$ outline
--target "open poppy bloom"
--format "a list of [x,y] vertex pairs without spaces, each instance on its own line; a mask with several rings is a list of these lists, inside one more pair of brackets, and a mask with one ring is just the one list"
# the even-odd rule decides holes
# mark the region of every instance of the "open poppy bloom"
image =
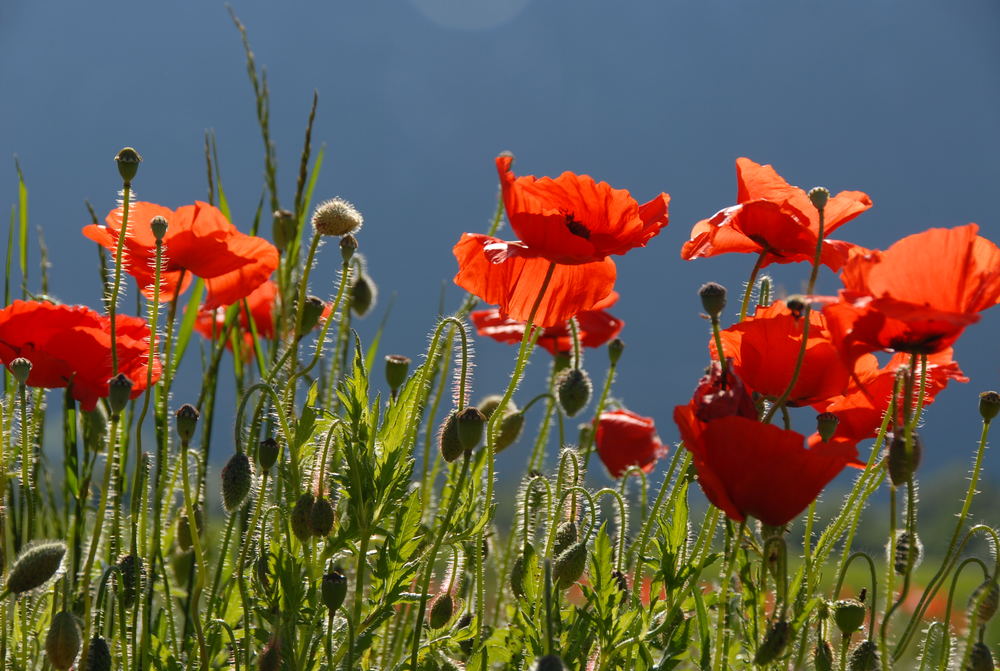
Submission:
[[991,241],[978,235],[978,225],[969,224],[952,229],[933,229],[903,238],[884,251],[858,250],[852,254],[841,275],[844,286],[840,293],[840,300],[824,307],[823,311],[830,329],[846,359],[853,359],[864,353],[879,350],[924,354],[940,352],[951,346],[967,326],[979,320],[979,312],[996,304],[1000,298],[1000,249]]
[[[624,325],[623,321],[615,317],[604,309],[583,311],[576,315],[578,334],[582,347],[596,348],[604,345],[619,334]],[[479,335],[489,337],[504,344],[519,344],[524,337],[525,323],[501,316],[499,309],[473,311],[470,317]],[[568,322],[544,329],[536,342],[553,355],[572,353],[573,343],[571,331]],[[618,296],[617,292],[612,292],[605,304],[610,305],[617,301]]]
[[595,436],[596,451],[613,478],[620,478],[630,466],[637,466],[647,473],[653,469],[656,460],[667,453],[667,448],[660,442],[652,418],[644,417],[625,409],[604,412],[600,415]]
[[[214,206],[199,201],[194,204],[181,207],[175,211],[149,202],[135,202],[130,205],[128,227],[123,253],[125,268],[137,281],[145,296],[152,299],[155,261],[155,239],[148,223],[155,217],[162,216],[169,222],[164,239],[164,258],[161,273],[160,302],[167,302],[186,289],[193,275],[205,279],[207,289],[204,307],[209,309],[231,304],[241,299],[265,282],[278,265],[278,249],[262,238],[243,234]],[[109,212],[104,226],[93,224],[84,227],[83,234],[112,252],[116,250],[122,217],[121,207]]]
[[[765,254],[760,267],[776,263],[812,261],[815,256],[819,231],[819,215],[805,190],[790,185],[769,165],[760,165],[747,158],[740,157],[736,162],[738,187],[737,205],[721,210],[710,218],[699,222],[693,227],[689,241],[682,246],[681,257],[685,260],[709,257],[732,252]],[[836,271],[844,264],[853,245],[847,242],[825,239],[827,235],[872,206],[871,198],[859,191],[843,191],[829,199],[824,210],[824,238],[821,249],[820,262]]]
[[[71,386],[73,396],[85,411],[93,410],[99,399],[108,395],[108,382],[112,375],[110,319],[84,306],[55,305],[45,302],[17,300],[0,311],[0,359],[7,366],[16,358],[25,358],[33,364],[26,384],[33,387],[56,388]],[[145,321],[136,317],[117,315],[116,320],[118,370],[132,381],[131,397],[136,398],[146,389],[147,367],[150,331]],[[152,381],[158,381],[161,371],[160,362],[154,359]]]
[[527,176],[516,177],[511,170],[513,156],[501,155],[496,160],[506,212],[512,228],[520,240],[537,255],[560,264],[581,264],[599,261],[610,255],[621,255],[636,247],[642,247],[668,223],[669,194],[662,193],[640,206],[626,190],[613,188],[605,182],[596,182],[589,176],[565,172],[556,178]]

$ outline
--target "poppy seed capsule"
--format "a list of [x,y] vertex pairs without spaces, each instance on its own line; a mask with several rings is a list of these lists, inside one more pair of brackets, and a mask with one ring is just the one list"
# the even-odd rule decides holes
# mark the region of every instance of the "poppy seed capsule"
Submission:
[[622,354],[625,346],[623,341],[619,338],[614,338],[608,345],[608,354],[611,365],[616,365]]
[[12,360],[8,367],[15,379],[22,385],[26,384],[32,368],[32,364],[27,358],[19,357]]
[[464,451],[470,451],[477,447],[482,440],[486,422],[486,417],[476,406],[468,406],[458,413],[456,420],[457,426],[458,437]]
[[385,358],[385,378],[391,392],[394,393],[405,383],[411,362],[411,358],[401,355],[387,355]]
[[108,384],[109,388],[108,403],[110,409],[113,417],[117,417],[126,406],[129,400],[133,385],[132,381],[128,377],[120,373],[109,380]]
[[151,219],[149,226],[156,241],[162,242],[168,229],[168,223],[167,219],[161,216],[156,216]]
[[345,264],[349,262],[354,255],[359,246],[356,237],[350,234],[347,234],[341,238],[339,245],[342,259]]
[[1000,413],[1000,393],[993,391],[988,391],[980,394],[979,399],[979,411],[984,421],[988,423]]
[[910,450],[906,449],[905,435],[901,433],[894,434],[889,444],[887,462],[890,479],[893,485],[898,487],[911,480],[920,463],[923,450],[922,442],[915,430],[912,434]]
[[119,173],[125,185],[129,185],[136,175],[142,159],[138,152],[133,147],[124,147],[116,154],[115,159]]
[[258,462],[265,473],[269,472],[276,462],[279,455],[280,447],[277,441],[273,438],[269,437],[259,443],[257,456]]
[[965,667],[967,671],[994,671],[995,667],[994,661],[989,647],[980,640],[972,646],[969,664]]
[[299,497],[294,506],[291,515],[291,527],[294,534],[300,542],[306,543],[312,535],[311,516],[312,508],[315,500],[313,494],[306,492]]
[[792,629],[788,622],[781,620],[773,624],[768,630],[763,641],[757,650],[753,662],[757,665],[765,665],[769,664],[780,656],[788,644],[792,637]]
[[813,653],[814,667],[816,671],[832,671],[834,662],[833,657],[833,652],[830,643],[825,640],[820,640],[814,649]]
[[326,307],[325,304],[319,297],[311,295],[307,297],[303,306],[300,331],[298,336],[302,337],[316,327]]
[[442,427],[439,433],[439,447],[442,458],[449,463],[455,460],[465,452],[458,434],[458,429],[457,412],[453,412],[449,414]]
[[432,629],[440,629],[446,626],[451,619],[454,611],[454,599],[450,592],[446,591],[436,596],[432,603],[429,615],[429,624]]
[[571,418],[582,410],[589,402],[592,390],[592,384],[586,372],[578,368],[570,368],[560,373],[556,381],[557,389],[557,396],[565,414]]
[[247,455],[242,452],[236,452],[228,461],[221,471],[223,505],[227,512],[232,513],[243,507],[251,490],[253,479],[253,467]]
[[193,438],[197,425],[200,413],[192,404],[184,404],[176,413],[176,430],[183,444],[187,444]]
[[987,580],[975,589],[970,597],[969,604],[969,610],[974,614],[976,619],[979,624],[984,624],[992,619],[996,613],[1000,602],[1000,585],[995,578]]
[[295,238],[297,230],[297,226],[294,213],[288,210],[278,209],[273,212],[272,219],[272,237],[275,245],[278,249],[283,251]]
[[54,615],[47,633],[45,643],[46,653],[51,666],[60,671],[65,671],[71,668],[79,653],[82,645],[82,634],[76,619],[70,612],[62,611]]
[[309,522],[313,535],[320,537],[324,537],[329,536],[333,528],[335,517],[335,511],[329,499],[325,497],[321,496],[316,498],[311,508]]
[[346,577],[340,569],[334,569],[331,573],[325,574],[322,579],[321,588],[321,594],[323,602],[331,614],[335,613],[345,601],[348,586]]
[[850,671],[876,671],[879,667],[879,657],[876,644],[870,640],[866,640],[859,644],[852,653],[850,658],[848,667]]
[[710,282],[701,286],[698,293],[702,303],[703,308],[708,315],[714,319],[719,317],[726,305],[727,299],[727,290],[720,284],[714,282]]
[[835,414],[828,412],[824,412],[817,415],[817,431],[823,442],[828,442],[834,435],[840,420]]
[[830,194],[829,190],[823,187],[813,187],[808,193],[809,199],[818,211],[823,211],[825,208],[829,200]]
[[374,305],[377,291],[371,277],[363,272],[352,282],[350,288],[351,308],[358,317],[362,317],[366,315]]
[[46,541],[27,547],[17,559],[11,568],[6,580],[5,591],[18,595],[33,590],[46,584],[60,569],[66,550],[66,545],[61,541]]
[[320,203],[313,212],[312,224],[316,232],[321,235],[332,236],[342,236],[354,232],[363,225],[363,216],[350,202],[338,197]]
[[562,660],[559,656],[552,654],[536,658],[531,669],[533,671],[565,671],[565,666]]
[[838,628],[844,636],[848,636],[860,629],[864,623],[866,615],[866,609],[863,603],[855,599],[846,599],[836,601],[832,607],[834,620]]
[[553,577],[558,589],[567,589],[580,579],[586,566],[587,550],[585,543],[580,542],[571,546],[556,557],[553,567]]
[[95,635],[90,642],[86,659],[83,663],[81,671],[111,671],[112,665],[112,661],[110,649],[106,640],[99,635]]

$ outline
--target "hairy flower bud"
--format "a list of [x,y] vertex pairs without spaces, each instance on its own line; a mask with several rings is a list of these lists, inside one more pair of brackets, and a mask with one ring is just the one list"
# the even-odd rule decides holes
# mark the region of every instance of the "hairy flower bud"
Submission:
[[150,229],[156,241],[162,242],[168,229],[169,224],[166,218],[158,215],[152,218],[149,223]]
[[[178,546],[181,550],[186,552],[193,547],[194,532],[189,517],[185,512],[177,517],[176,539]],[[200,508],[196,507],[194,511],[194,521],[200,533],[203,531],[203,516]]]
[[1000,584],[995,577],[985,581],[974,590],[969,599],[969,609],[971,614],[974,614],[976,621],[980,624],[984,624],[991,620],[996,613],[1000,602]]
[[535,551],[532,545],[528,543],[523,550],[515,559],[511,568],[510,581],[511,590],[516,597],[522,599],[527,597],[529,590],[527,581],[532,577],[530,573],[533,569],[535,560]]
[[385,358],[385,379],[393,395],[400,389],[405,382],[408,374],[411,361],[409,357],[401,355],[387,355]]
[[915,431],[911,435],[911,444],[908,452],[906,448],[905,435],[901,432],[895,433],[889,443],[887,462],[889,475],[893,485],[898,487],[911,480],[920,463],[923,451],[922,441]]
[[623,341],[619,338],[614,338],[608,345],[608,354],[611,365],[616,365],[622,355],[625,346]]
[[303,306],[301,323],[298,335],[300,338],[311,331],[318,325],[326,306],[324,302],[319,297],[311,295],[307,297]]
[[314,536],[321,537],[329,536],[332,531],[335,519],[335,511],[332,504],[329,499],[324,496],[318,496],[315,500],[311,508],[309,522],[311,531]]
[[316,208],[312,217],[312,224],[317,234],[329,236],[342,236],[356,231],[363,223],[363,216],[350,202],[338,197],[321,203]]
[[276,462],[280,451],[280,447],[277,441],[270,436],[259,443],[257,456],[258,462],[265,473],[269,472]]
[[142,159],[138,152],[133,147],[124,147],[116,154],[115,159],[119,173],[125,185],[130,185],[136,174]]
[[980,641],[974,644],[970,652],[969,663],[965,668],[965,671],[994,671],[995,665],[990,649],[984,642]]
[[133,382],[128,377],[120,373],[108,381],[109,389],[108,404],[113,417],[117,417],[126,406],[129,400],[133,386]]
[[23,550],[8,573],[4,591],[17,595],[31,591],[44,585],[57,574],[61,567],[63,558],[66,552],[66,545],[61,541],[44,541],[29,546]]
[[429,614],[429,624],[432,629],[440,629],[446,626],[451,619],[453,615],[455,607],[454,598],[449,591],[444,591],[437,595],[432,602]]
[[129,609],[133,606],[138,595],[141,589],[144,573],[144,565],[141,557],[134,554],[129,554],[122,557],[117,564],[120,574],[121,595],[120,597],[124,606]]
[[587,373],[580,368],[570,368],[560,373],[556,380],[557,396],[565,414],[571,418],[582,410],[589,402],[592,390],[592,384]]
[[364,317],[371,309],[375,303],[377,290],[373,280],[367,273],[361,272],[353,281],[349,288],[351,309],[359,317]]
[[859,644],[851,654],[848,667],[850,671],[876,671],[879,667],[879,657],[876,644],[870,640],[866,640]]
[[922,551],[923,547],[918,536],[913,536],[908,532],[904,530],[898,530],[896,533],[895,552],[893,559],[894,570],[897,574],[904,575],[917,566],[922,558]]
[[466,452],[460,439],[458,431],[458,413],[454,411],[448,415],[439,432],[439,447],[442,458],[447,462],[452,462]]
[[106,640],[99,635],[95,635],[91,640],[88,649],[88,654],[81,667],[81,671],[111,671],[112,667],[112,660],[110,648]]
[[466,406],[456,417],[458,437],[464,451],[470,451],[477,447],[482,440],[486,423],[486,417],[476,406]]
[[727,302],[727,290],[720,284],[714,282],[710,282],[701,286],[698,293],[701,299],[703,308],[708,315],[714,319],[718,318],[721,314],[725,307]]
[[176,413],[176,429],[182,443],[186,445],[194,436],[200,414],[198,410],[191,404],[184,404]]
[[324,575],[322,579],[321,588],[321,594],[324,604],[332,614],[336,612],[344,602],[346,597],[348,585],[346,575],[339,569],[334,569],[333,571]]
[[272,219],[272,237],[275,245],[280,251],[284,251],[290,243],[294,241],[297,231],[297,224],[294,213],[288,210],[283,209],[279,209],[273,212]]
[[315,499],[312,493],[306,491],[297,500],[292,510],[290,518],[291,526],[293,532],[300,542],[305,543],[309,540],[313,533],[311,523],[311,513]]
[[359,246],[356,236],[349,234],[342,236],[339,244],[342,260],[346,265],[353,257]]
[[15,379],[22,385],[26,384],[32,368],[32,363],[28,359],[21,357],[17,357],[10,362],[8,366]]
[[765,665],[769,664],[781,655],[791,639],[793,634],[790,624],[784,620],[780,620],[771,625],[766,634],[761,644],[758,648],[753,661],[757,665]]
[[553,549],[553,553],[556,557],[569,547],[577,542],[578,538],[578,530],[575,521],[565,521],[556,526]]
[[984,421],[988,423],[1000,413],[1000,393],[993,391],[987,391],[981,393],[979,397],[979,411]]
[[253,481],[253,469],[252,464],[246,454],[241,451],[233,454],[221,471],[223,505],[227,512],[232,513],[243,507],[251,490]]
[[834,662],[833,655],[833,651],[830,643],[825,640],[821,640],[817,642],[813,652],[814,667],[816,671],[832,671]]
[[76,617],[67,611],[60,611],[53,618],[46,636],[45,645],[46,654],[52,667],[60,671],[65,671],[71,668],[80,652],[82,644],[82,635]]
[[515,412],[506,416],[501,420],[500,429],[495,442],[495,452],[498,453],[510,446],[521,436],[525,422],[525,416],[523,412]]
[[565,550],[556,557],[553,567],[553,578],[558,589],[567,589],[580,579],[585,569],[587,556],[587,550],[585,542],[578,542]]
[[836,601],[832,607],[834,620],[841,633],[848,636],[861,628],[864,623],[867,611],[863,603],[855,599],[846,599]]

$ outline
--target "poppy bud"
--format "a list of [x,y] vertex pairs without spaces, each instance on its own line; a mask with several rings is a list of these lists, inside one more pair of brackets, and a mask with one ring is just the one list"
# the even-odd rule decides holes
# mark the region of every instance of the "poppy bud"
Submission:
[[482,440],[486,422],[486,417],[476,406],[468,406],[456,415],[457,431],[458,437],[464,451],[472,451]]
[[323,496],[318,496],[311,507],[309,522],[313,535],[320,537],[327,537],[331,532],[334,524],[335,516],[335,511],[329,499]]
[[270,582],[269,577],[269,558],[268,554],[261,554],[254,562],[254,572],[256,580],[264,587],[268,587]]
[[571,546],[556,557],[553,567],[553,575],[557,589],[566,589],[573,585],[583,574],[586,565],[587,551],[585,542],[580,542]]
[[969,664],[965,667],[966,671],[994,671],[995,667],[994,661],[989,647],[980,640],[972,646],[969,660]]
[[244,504],[251,489],[253,480],[253,467],[247,455],[242,452],[236,452],[228,461],[221,471],[222,489],[222,496],[224,507],[228,513],[232,513],[241,508]]
[[200,414],[198,410],[191,404],[184,404],[176,413],[176,429],[183,445],[188,444],[194,435]]
[[905,435],[901,433],[895,433],[889,443],[887,460],[889,476],[893,485],[898,487],[910,481],[920,463],[923,451],[922,442],[918,434],[914,431],[911,435],[911,443],[909,453],[906,449]]
[[772,536],[765,541],[764,546],[765,559],[767,568],[769,572],[776,581],[779,586],[784,584],[785,579],[787,575],[787,547],[784,538],[780,536]]
[[325,574],[322,579],[321,588],[321,595],[324,603],[332,615],[341,607],[345,600],[348,586],[346,577],[340,569],[334,569],[331,573]]
[[[193,546],[193,529],[188,515],[185,512],[177,517],[176,540],[179,548],[183,551],[189,551]],[[203,530],[203,522],[201,509],[196,507],[194,511],[194,520],[199,531]]]
[[168,229],[168,220],[161,216],[156,216],[151,219],[149,226],[156,241],[162,242]]
[[411,362],[411,358],[401,355],[387,355],[385,358],[385,378],[390,390],[394,395],[405,382],[408,374]]
[[307,542],[313,533],[311,523],[311,513],[315,499],[312,493],[306,492],[299,497],[294,506],[290,517],[292,530],[295,536],[303,543]]
[[828,442],[834,435],[840,420],[835,414],[828,412],[824,412],[817,415],[817,430],[823,442]]
[[338,197],[319,204],[314,211],[312,223],[317,234],[329,236],[342,236],[356,231],[363,224],[363,216],[350,202]]
[[120,373],[108,381],[109,388],[108,403],[113,417],[118,417],[127,404],[133,387],[133,383],[128,377]]
[[622,354],[625,346],[623,341],[619,338],[614,338],[608,345],[608,354],[611,365],[616,365]]
[[565,666],[562,660],[558,655],[550,654],[536,658],[531,668],[531,671],[565,671]]
[[[500,403],[504,398],[500,395],[489,395],[478,402],[477,406],[487,419],[491,417],[495,410],[499,407]],[[506,412],[513,412],[517,410],[516,405],[511,401],[508,403]]]
[[121,558],[117,565],[120,572],[120,578],[122,591],[121,596],[122,601],[126,608],[131,608],[139,592],[141,587],[144,569],[143,563],[141,557],[133,554],[128,554]]
[[814,667],[816,671],[832,671],[834,662],[833,657],[833,652],[830,643],[825,640],[819,640],[813,651]]
[[553,548],[553,553],[556,557],[567,548],[576,543],[578,539],[578,532],[576,523],[573,521],[566,521],[559,524],[556,529]]
[[866,615],[866,609],[863,603],[855,599],[846,599],[837,601],[832,605],[834,620],[837,626],[843,635],[848,636],[861,628],[864,623]]
[[808,193],[809,198],[814,206],[819,211],[823,211],[827,205],[830,195],[829,190],[823,187],[813,187]]
[[91,640],[89,645],[87,657],[82,666],[82,671],[111,671],[112,665],[111,651],[106,640],[99,635],[95,635]]
[[701,299],[703,308],[708,315],[714,319],[719,317],[726,305],[727,291],[722,285],[714,282],[710,282],[701,286],[699,290],[699,295]]
[[260,442],[257,456],[258,462],[265,473],[269,472],[276,462],[279,455],[280,447],[275,439],[270,437]]
[[318,296],[308,296],[305,301],[302,313],[301,327],[298,336],[302,337],[316,327],[326,307],[325,303]]
[[66,545],[61,541],[46,541],[27,547],[17,559],[8,573],[4,591],[17,595],[33,590],[46,584],[60,569],[66,550]]
[[[470,612],[465,612],[456,622],[455,629],[458,630],[467,629],[472,624],[473,616]],[[466,655],[470,655],[472,652],[473,639],[469,638],[459,641],[459,646]]]
[[178,583],[184,583],[192,578],[195,562],[194,550],[190,550],[173,552],[170,559],[175,578]]
[[272,237],[275,245],[279,250],[284,251],[288,244],[294,241],[297,231],[297,224],[294,213],[288,210],[280,209],[273,212],[272,223]]
[[980,624],[984,624],[992,619],[997,611],[1000,600],[1000,585],[995,578],[987,580],[974,590],[969,601],[969,611],[975,615],[976,621]]
[[351,308],[357,316],[362,317],[366,315],[375,303],[376,291],[375,285],[370,276],[366,273],[362,272],[353,282],[350,288]]
[[496,439],[495,452],[498,453],[510,446],[520,437],[525,423],[525,415],[521,412],[515,412],[504,417],[501,421],[500,430]]
[[46,653],[51,666],[60,671],[64,671],[72,667],[82,646],[82,636],[80,628],[75,616],[66,611],[60,611],[53,618],[46,636],[45,645]]
[[130,147],[125,147],[118,152],[115,157],[116,164],[121,177],[125,185],[130,185],[136,174],[142,158],[134,148]]
[[1000,413],[1000,393],[993,391],[988,391],[980,394],[979,401],[979,410],[984,422],[989,422]]
[[16,380],[22,385],[26,384],[32,368],[32,364],[27,358],[19,357],[12,360],[9,365],[9,369]]
[[443,459],[447,462],[452,462],[464,453],[465,451],[458,434],[458,424],[457,417],[458,413],[453,411],[446,419],[439,433],[439,448]]
[[444,591],[435,597],[431,605],[429,616],[429,624],[432,629],[441,629],[451,620],[454,610],[454,598],[449,591]]
[[354,255],[359,246],[356,237],[350,234],[347,234],[341,238],[339,245],[342,259],[345,264],[349,262]]
[[275,635],[263,649],[258,657],[257,664],[258,671],[279,671],[281,664],[281,648],[280,641]]
[[582,410],[589,402],[592,390],[592,384],[586,372],[578,368],[571,368],[560,373],[556,381],[557,389],[557,396],[565,414],[571,418]]
[[897,574],[904,575],[917,566],[922,558],[922,544],[918,537],[911,537],[910,533],[904,530],[899,530],[896,534],[895,553],[893,558],[894,568]]
[[850,658],[848,667],[850,671],[876,671],[879,667],[879,657],[876,644],[870,640],[866,640],[857,646],[852,653]]
[[774,623],[768,630],[763,641],[757,650],[753,662],[757,665],[766,665],[770,663],[780,656],[791,639],[793,632],[791,627],[788,622],[782,620]]

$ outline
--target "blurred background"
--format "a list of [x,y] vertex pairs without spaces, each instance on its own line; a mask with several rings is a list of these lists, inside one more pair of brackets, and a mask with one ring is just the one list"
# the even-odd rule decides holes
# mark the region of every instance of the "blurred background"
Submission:
[[[1000,4],[993,0],[946,3],[923,0],[635,2],[508,0],[416,0],[362,3],[234,1],[231,6],[247,27],[259,68],[267,70],[282,203],[290,208],[310,99],[317,90],[320,102],[313,138],[327,147],[316,198],[344,196],[366,216],[359,240],[380,293],[378,306],[358,327],[369,341],[392,296],[394,301],[381,351],[420,357],[435,322],[442,291],[447,311],[459,304],[451,248],[463,231],[485,231],[496,204],[497,182],[493,159],[502,149],[515,152],[517,174],[555,175],[570,169],[630,190],[641,203],[662,190],[671,193],[670,226],[643,248],[618,259],[620,301],[611,312],[624,320],[626,349],[613,395],[635,411],[655,418],[664,442],[678,441],[671,408],[687,400],[707,360],[708,323],[699,318],[698,286],[714,279],[738,295],[755,259],[740,254],[682,263],[678,252],[695,222],[736,201],[734,160],[741,155],[772,165],[793,185],[865,190],[876,204],[835,236],[872,248],[928,228],[978,222],[985,236],[999,240],[997,197],[1000,180]],[[100,307],[95,245],[81,236],[88,199],[101,217],[113,207],[119,180],[112,158],[120,147],[132,144],[145,158],[135,184],[139,198],[174,208],[207,197],[203,141],[208,129],[216,132],[222,181],[238,227],[248,230],[263,189],[263,149],[238,32],[221,2],[135,3],[12,0],[0,5],[0,206],[17,203],[16,154],[29,187],[31,225],[43,227],[51,261],[51,292],[63,301]],[[948,388],[926,414],[924,473],[961,481],[979,438],[978,392],[1000,386],[1000,310],[994,309],[962,336],[955,353],[972,382]],[[478,338],[473,400],[502,390],[512,366],[514,348]],[[320,297],[333,294],[339,253],[327,245],[310,287]],[[771,266],[780,295],[801,291],[809,273],[806,266]],[[517,398],[523,403],[540,391],[550,356],[538,350]],[[500,477],[522,470],[528,446],[501,454]],[[585,361],[596,385],[603,382],[607,354],[592,350]],[[198,394],[194,376],[175,385],[177,406]],[[39,288],[39,247],[31,245],[30,286]],[[818,289],[835,294],[838,278],[824,268]],[[797,430],[812,432],[812,416],[797,415]],[[987,461],[994,482],[1000,475],[1000,460]],[[944,503],[953,508],[960,493],[955,484]],[[134,282],[123,305],[133,306]],[[739,307],[730,300],[730,322]]]

